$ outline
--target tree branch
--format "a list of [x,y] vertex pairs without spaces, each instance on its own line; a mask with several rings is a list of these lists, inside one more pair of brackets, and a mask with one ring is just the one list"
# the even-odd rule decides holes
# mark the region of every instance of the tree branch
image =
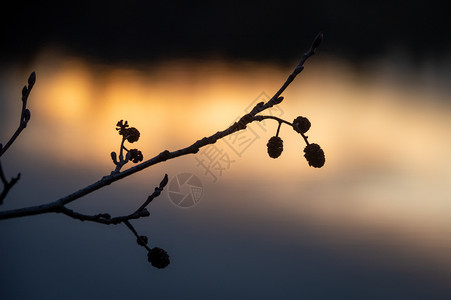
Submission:
[[156,186],[155,190],[147,199],[136,211],[131,214],[125,216],[121,216],[112,218],[109,214],[105,213],[93,215],[87,215],[76,212],[70,209],[63,205],[58,207],[53,210],[57,213],[62,213],[68,216],[81,221],[90,221],[99,223],[107,225],[114,225],[122,223],[128,223],[129,220],[133,219],[137,219],[142,217],[146,217],[150,215],[149,211],[146,208],[154,198],[158,197],[161,193],[168,182],[168,176],[166,173],[164,177],[157,188]]
[[61,208],[75,200],[117,181],[143,170],[153,165],[184,155],[197,153],[200,148],[214,143],[218,140],[246,128],[248,124],[258,120],[255,115],[282,102],[283,97],[279,97],[304,68],[304,64],[307,59],[315,53],[323,38],[322,33],[319,33],[316,37],[309,50],[303,56],[298,64],[279,90],[266,103],[260,102],[247,114],[241,117],[239,121],[234,123],[223,131],[219,131],[212,135],[198,140],[189,146],[178,150],[172,151],[165,150],[156,156],[135,166],[121,172],[114,171],[109,175],[105,176],[96,182],[71,194],[52,202],[42,205],[0,212],[0,220],[4,219],[20,217],[52,212],[61,212],[79,217],[81,216],[66,210],[61,211]]

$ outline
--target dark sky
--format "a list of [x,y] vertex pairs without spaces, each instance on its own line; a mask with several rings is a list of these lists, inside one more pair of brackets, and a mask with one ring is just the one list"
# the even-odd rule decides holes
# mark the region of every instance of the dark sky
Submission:
[[320,31],[324,32],[327,42],[323,46],[322,52],[351,59],[357,62],[362,59],[379,57],[396,50],[407,51],[414,57],[443,57],[447,55],[451,47],[448,35],[448,16],[444,5],[436,5],[432,2],[406,1],[380,1],[374,2],[348,1],[344,3],[332,0],[316,1],[297,1],[219,2],[192,3],[181,1],[110,1],[72,1],[16,3],[14,8],[3,9],[2,24],[2,60],[24,60],[31,57],[45,47],[57,46],[74,54],[102,60],[108,62],[137,61],[150,61],[164,58],[183,57],[217,57],[231,59],[267,59],[281,61],[297,58],[304,51],[306,42],[311,40]]

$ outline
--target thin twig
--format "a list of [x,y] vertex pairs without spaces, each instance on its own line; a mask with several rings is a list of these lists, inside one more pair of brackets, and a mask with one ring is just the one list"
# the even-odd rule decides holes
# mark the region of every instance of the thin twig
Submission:
[[14,177],[10,179],[12,180],[8,181],[5,176],[2,168],[1,161],[0,162],[0,178],[3,184],[3,189],[1,194],[0,195],[0,206],[3,202],[3,201],[10,190],[17,182],[20,178],[21,174],[20,173],[15,177]]
[[139,242],[140,240],[140,245],[141,245],[147,249],[148,251],[152,251],[151,250],[147,245],[147,244],[141,237],[134,228],[128,220],[122,222],[127,226],[127,228],[131,230],[132,232],[136,237]]
[[116,225],[129,220],[134,219],[138,219],[142,217],[146,217],[151,214],[146,209],[139,211],[133,213],[129,215],[116,217],[112,218],[107,214],[87,215],[76,212],[64,206],[55,209],[55,212],[64,214],[78,220],[83,221],[90,221],[107,225]]
[[136,213],[145,209],[150,202],[155,198],[158,197],[163,190],[163,189],[166,185],[168,182],[168,176],[166,173],[163,179],[160,183],[159,187],[156,187],[153,193],[149,196],[148,197],[146,201],[139,207],[135,213]]
[[[277,137],[280,129],[280,125],[283,123],[284,123],[292,127],[293,127],[293,124],[287,121],[282,119],[275,116],[268,116],[258,115],[260,116],[255,116],[253,119],[260,122],[266,119],[273,119],[278,121],[279,123],[279,124],[276,135]],[[299,133],[303,138],[306,144],[309,145],[308,138],[304,133]]]
[[28,97],[35,83],[36,79],[35,72],[32,72],[28,79],[28,87],[24,86],[22,93],[22,108],[18,128],[9,140],[4,146],[0,147],[0,157],[6,152],[20,134],[26,127],[31,115],[29,110],[27,109],[27,105]]

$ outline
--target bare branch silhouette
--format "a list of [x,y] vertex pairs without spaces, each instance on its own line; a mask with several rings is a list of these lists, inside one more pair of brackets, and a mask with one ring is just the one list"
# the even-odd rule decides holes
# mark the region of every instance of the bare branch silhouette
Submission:
[[[0,144],[0,157],[7,151],[17,138],[20,134],[26,127],[31,117],[31,113],[29,109],[27,109],[27,104],[28,98],[33,87],[36,81],[36,75],[33,71],[28,78],[28,86],[24,86],[22,90],[22,108],[18,128],[5,145]],[[20,178],[20,173],[15,177],[11,178],[11,180],[7,180],[4,173],[2,166],[0,161],[0,178],[3,184],[3,189],[0,195],[0,205],[3,204],[3,201],[11,188],[15,185]]]
[[[320,146],[314,143],[308,143],[308,137],[304,134],[310,129],[310,123],[307,118],[299,116],[291,122],[272,116],[256,115],[280,103],[285,99],[281,95],[296,77],[304,68],[305,61],[315,53],[323,39],[322,32],[316,36],[308,51],[302,57],[300,61],[281,87],[266,103],[262,102],[256,104],[250,112],[242,116],[239,120],[223,130],[198,140],[189,146],[174,151],[164,150],[159,154],[145,161],[141,152],[137,149],[129,149],[125,147],[125,142],[133,143],[139,140],[140,132],[135,127],[130,127],[127,121],[120,120],[116,125],[116,129],[122,137],[119,153],[111,152],[111,158],[115,166],[114,170],[108,175],[104,176],[99,180],[66,196],[51,202],[44,204],[5,211],[0,212],[0,220],[49,213],[60,213],[75,219],[83,221],[90,221],[107,225],[124,223],[137,238],[137,243],[148,250],[148,259],[156,268],[165,268],[169,263],[169,257],[163,249],[156,247],[151,249],[147,245],[147,237],[139,235],[129,221],[149,216],[149,212],[146,208],[153,199],[159,196],[168,181],[167,173],[155,190],[135,212],[124,216],[112,217],[106,213],[91,215],[82,214],[66,207],[70,203],[95,191],[156,164],[185,155],[198,153],[200,149],[236,132],[246,129],[247,125],[255,121],[259,122],[267,119],[276,120],[279,124],[276,135],[271,137],[267,144],[269,157],[278,158],[283,150],[283,141],[278,135],[282,124],[289,125],[302,136],[306,144],[304,152],[309,165],[318,168],[323,166],[325,161],[324,153]],[[23,104],[19,127],[5,146],[0,148],[0,156],[5,153],[26,126],[30,118],[30,112],[26,107],[28,97],[36,79],[34,71],[28,79],[28,87],[24,87],[22,93],[22,100]],[[0,176],[4,187],[0,199],[0,203],[14,184],[19,180],[20,174],[8,181],[5,177],[0,163]],[[121,171],[128,162],[140,163],[125,170]]]

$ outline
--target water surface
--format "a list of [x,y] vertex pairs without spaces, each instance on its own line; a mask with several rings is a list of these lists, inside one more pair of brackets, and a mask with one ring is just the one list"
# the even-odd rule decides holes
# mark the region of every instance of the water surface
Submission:
[[[313,57],[306,65],[306,69],[286,91],[284,102],[267,113],[289,120],[301,115],[310,118],[309,141],[319,143],[326,152],[326,165],[320,169],[310,168],[303,158],[303,139],[287,126],[281,126],[280,135],[284,141],[284,151],[279,159],[268,158],[265,142],[276,133],[277,123],[267,121],[249,126],[243,136],[221,140],[204,151],[155,166],[75,202],[69,206],[85,213],[107,212],[116,215],[131,213],[145,200],[166,172],[172,178],[182,173],[194,174],[201,181],[202,195],[197,204],[189,208],[176,207],[165,192],[151,204],[151,217],[133,222],[140,233],[149,236],[151,245],[164,248],[171,255],[171,265],[165,270],[154,269],[146,261],[146,252],[137,245],[125,226],[106,226],[81,222],[57,215],[47,215],[4,221],[0,224],[2,293],[9,298],[118,298],[134,296],[193,299],[205,297],[219,299],[329,298],[446,299],[450,297],[451,261],[451,224],[449,216],[451,195],[451,161],[447,156],[451,151],[449,93],[416,74],[402,73],[394,64],[380,62],[360,73],[347,64],[330,58]],[[29,126],[1,161],[9,177],[20,171],[23,177],[6,200],[2,210],[52,201],[99,179],[113,169],[110,152],[119,150],[120,138],[115,129],[116,121],[123,119],[141,131],[141,139],[132,146],[141,150],[146,160],[165,149],[176,150],[226,127],[277,90],[290,72],[289,68],[268,64],[181,60],[142,66],[108,66],[75,57],[43,53],[32,65],[39,78],[28,103],[32,116]],[[1,74],[1,141],[5,142],[15,128],[20,108],[20,91],[30,71],[8,65]],[[208,169],[208,153],[218,154]]]

